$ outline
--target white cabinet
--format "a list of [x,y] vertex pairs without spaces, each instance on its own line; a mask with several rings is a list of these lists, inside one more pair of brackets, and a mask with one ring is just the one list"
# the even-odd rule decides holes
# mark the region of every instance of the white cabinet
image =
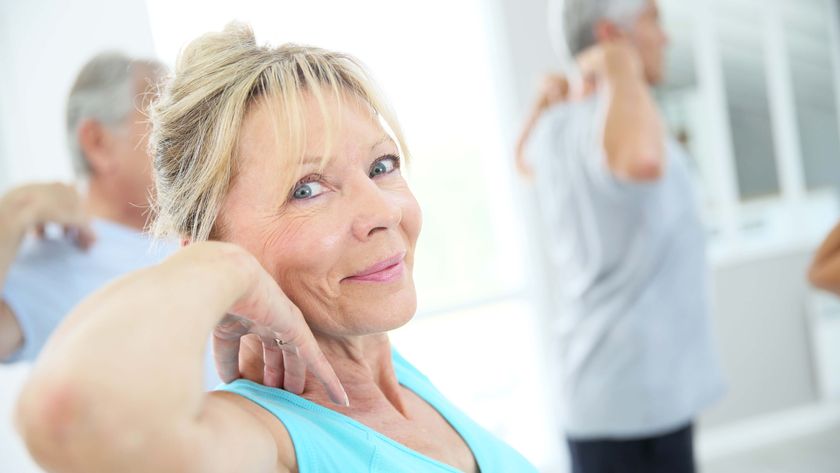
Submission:
[[820,292],[813,292],[809,298],[809,323],[811,331],[815,371],[820,395],[823,401],[840,401],[840,299],[832,295]]

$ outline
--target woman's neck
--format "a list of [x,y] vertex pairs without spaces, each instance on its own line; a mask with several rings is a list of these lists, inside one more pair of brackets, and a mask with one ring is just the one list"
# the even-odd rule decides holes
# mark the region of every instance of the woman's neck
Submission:
[[[407,416],[406,407],[399,382],[393,367],[390,342],[387,333],[350,338],[338,338],[315,335],[321,349],[332,366],[347,392],[350,402],[350,408],[336,409],[349,414],[355,411],[364,412],[391,407],[403,416]],[[310,372],[306,384],[306,389],[303,396],[320,404],[335,408],[321,383]]]

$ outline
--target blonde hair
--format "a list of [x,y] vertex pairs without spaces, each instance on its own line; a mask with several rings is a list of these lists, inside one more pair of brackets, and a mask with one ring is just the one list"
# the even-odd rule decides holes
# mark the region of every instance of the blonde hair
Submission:
[[[154,160],[156,194],[152,232],[158,236],[175,235],[197,241],[216,238],[215,226],[222,203],[235,176],[237,143],[242,123],[250,107],[259,99],[270,105],[275,127],[275,137],[293,159],[302,160],[305,147],[304,94],[309,94],[318,104],[325,121],[329,121],[326,111],[326,101],[332,97],[339,105],[349,96],[362,101],[392,136],[406,159],[408,153],[398,122],[361,63],[351,56],[318,48],[288,44],[277,47],[257,45],[253,32],[248,25],[235,22],[227,25],[223,31],[206,34],[189,43],[178,59],[174,74],[151,109],[153,128],[150,145]],[[329,151],[331,127],[327,126],[326,146]],[[322,167],[330,159],[327,151],[322,160]],[[283,176],[291,187],[294,176]]]

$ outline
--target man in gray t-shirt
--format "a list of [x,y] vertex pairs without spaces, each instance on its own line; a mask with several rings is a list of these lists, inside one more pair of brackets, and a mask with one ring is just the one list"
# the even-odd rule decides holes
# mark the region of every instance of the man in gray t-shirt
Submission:
[[575,473],[667,471],[671,473],[693,472],[692,425],[697,414],[722,394],[723,385],[710,334],[708,280],[704,239],[684,153],[666,133],[649,87],[661,80],[663,50],[667,40],[659,25],[657,6],[653,0],[566,1],[563,5],[565,41],[578,62],[584,86],[571,91],[562,78],[550,78],[522,139],[520,165],[531,168],[539,196],[543,226],[550,249],[553,293],[556,297],[555,333],[561,414]]

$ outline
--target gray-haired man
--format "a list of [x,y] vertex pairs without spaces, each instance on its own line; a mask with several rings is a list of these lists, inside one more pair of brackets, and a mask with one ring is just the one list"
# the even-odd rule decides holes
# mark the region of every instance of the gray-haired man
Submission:
[[551,255],[558,312],[556,323],[561,415],[575,473],[694,472],[692,425],[697,414],[721,395],[723,386],[708,324],[709,308],[705,244],[684,154],[666,132],[649,88],[662,79],[664,49],[667,43],[654,0],[561,0],[556,11],[560,17],[553,34],[576,60],[580,87],[571,86],[560,76],[549,77],[520,142],[519,168],[534,174]]
[[[133,59],[117,52],[105,52],[94,57],[82,68],[69,94],[67,106],[67,137],[75,171],[84,191],[79,193],[75,185],[57,183],[24,185],[11,190],[0,198],[0,358],[1,362],[30,361],[36,358],[46,340],[67,313],[84,297],[118,276],[158,262],[174,245],[153,246],[142,232],[148,217],[148,200],[152,187],[151,159],[147,149],[148,123],[144,112],[155,94],[155,85],[166,71],[157,61]],[[207,369],[208,386],[219,381],[213,370]],[[60,229],[57,235],[50,229]]]

